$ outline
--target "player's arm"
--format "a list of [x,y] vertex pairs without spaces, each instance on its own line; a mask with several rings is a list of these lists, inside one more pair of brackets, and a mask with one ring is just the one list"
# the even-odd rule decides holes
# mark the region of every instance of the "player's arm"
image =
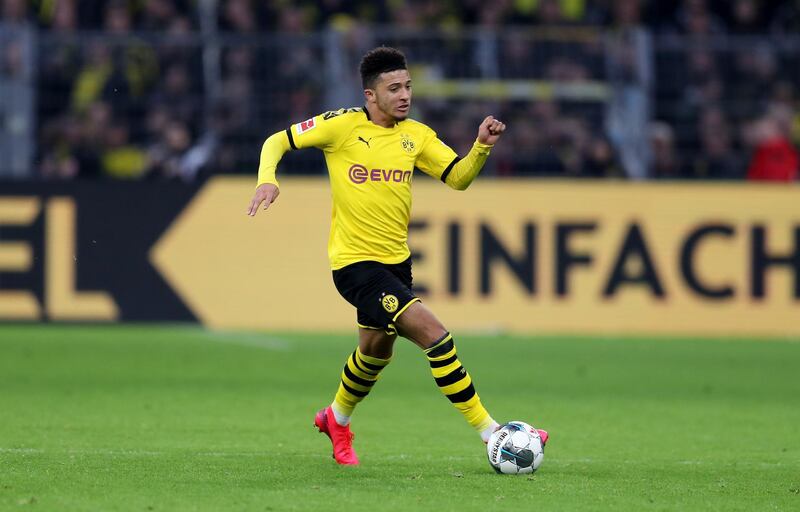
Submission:
[[276,178],[276,172],[277,164],[283,156],[291,147],[288,136],[286,131],[275,133],[266,139],[262,147],[259,165],[257,187],[248,209],[248,215],[255,216],[261,203],[263,202],[265,211],[276,200],[279,194],[279,184]]
[[264,203],[264,211],[276,200],[279,194],[279,184],[276,178],[276,169],[279,162],[287,151],[310,147],[316,147],[323,149],[335,143],[337,133],[325,119],[323,114],[291,126],[283,131],[275,133],[266,139],[262,147],[259,165],[257,187],[247,211],[248,215],[255,216],[261,203]]
[[469,152],[462,158],[457,156],[450,148],[439,141],[427,145],[418,161],[418,166],[425,172],[445,183],[452,188],[458,190],[465,190],[474,180],[482,169],[491,149],[505,129],[505,124],[489,115],[479,126],[478,137]]
[[443,175],[440,179],[453,189],[465,191],[481,171],[490,153],[491,149],[505,130],[505,124],[491,116],[487,116],[479,127],[478,137],[467,155],[456,162],[447,175]]

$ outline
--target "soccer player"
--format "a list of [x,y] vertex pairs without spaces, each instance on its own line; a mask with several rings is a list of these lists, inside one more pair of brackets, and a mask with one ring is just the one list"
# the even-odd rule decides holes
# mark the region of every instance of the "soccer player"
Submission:
[[[257,187],[247,213],[255,217],[261,203],[266,211],[279,195],[276,166],[286,151],[314,147],[323,150],[331,181],[333,206],[328,252],[335,286],[341,295],[357,309],[359,345],[346,361],[333,402],[315,415],[314,424],[332,441],[334,458],[339,464],[355,465],[359,462],[352,446],[353,435],[349,426],[354,409],[368,394],[391,359],[398,333],[424,350],[437,385],[485,442],[498,425],[482,404],[469,375],[458,359],[453,337],[431,311],[413,294],[410,252],[407,243],[413,171],[415,167],[457,190],[465,190],[479,173],[492,148],[506,128],[505,124],[488,115],[479,126],[477,138],[471,150],[462,158],[440,140],[431,128],[408,118],[412,95],[411,81],[404,55],[394,48],[378,47],[368,52],[359,64],[366,103],[364,107],[342,109],[321,114],[270,136],[262,146]],[[543,442],[548,434],[541,430]]]

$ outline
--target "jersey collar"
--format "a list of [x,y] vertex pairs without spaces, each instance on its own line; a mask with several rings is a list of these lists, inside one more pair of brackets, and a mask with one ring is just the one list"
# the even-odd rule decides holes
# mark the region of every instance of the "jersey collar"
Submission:
[[[365,104],[363,107],[362,105],[362,111],[363,111],[365,115],[367,120],[371,122],[371,118],[367,108]],[[376,124],[376,126],[378,126],[384,129],[388,129],[391,130],[396,128],[399,126],[400,122],[396,122],[394,126],[391,128],[385,128],[381,126]]]

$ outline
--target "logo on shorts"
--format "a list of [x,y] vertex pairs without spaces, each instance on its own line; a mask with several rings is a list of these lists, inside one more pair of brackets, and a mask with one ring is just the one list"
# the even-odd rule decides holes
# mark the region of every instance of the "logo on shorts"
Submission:
[[381,300],[383,308],[389,313],[393,313],[398,310],[399,302],[395,295],[388,294],[390,295],[384,295]]

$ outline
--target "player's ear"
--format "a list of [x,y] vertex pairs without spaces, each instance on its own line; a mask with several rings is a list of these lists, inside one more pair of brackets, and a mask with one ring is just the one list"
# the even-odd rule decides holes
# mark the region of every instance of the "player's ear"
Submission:
[[367,103],[374,103],[376,100],[375,91],[371,89],[365,89],[364,91],[364,95]]

